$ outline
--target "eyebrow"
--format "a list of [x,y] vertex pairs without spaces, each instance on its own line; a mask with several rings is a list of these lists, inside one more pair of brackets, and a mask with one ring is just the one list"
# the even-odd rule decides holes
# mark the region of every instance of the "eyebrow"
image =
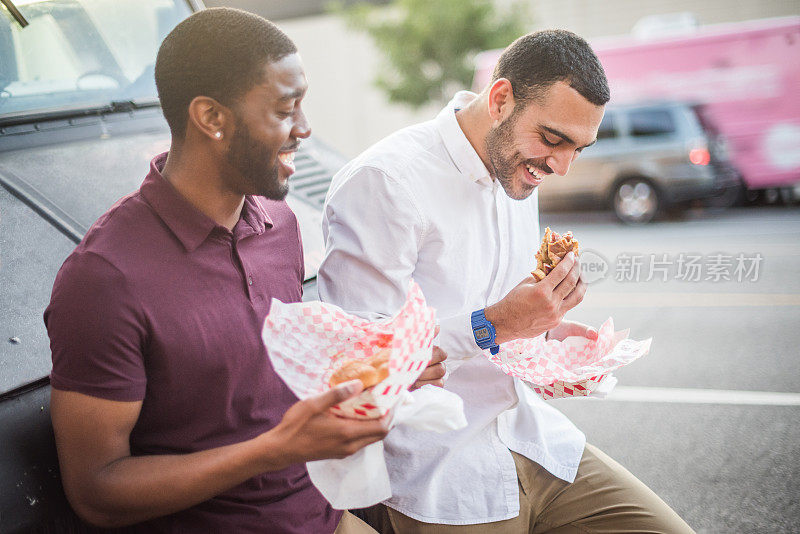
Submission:
[[[541,124],[541,128],[552,134],[562,138],[564,140],[573,145],[576,145],[577,143],[564,133],[550,127]],[[580,149],[586,148],[591,146],[596,143],[597,139],[594,139],[592,142],[579,148]]]
[[279,101],[287,101],[299,98],[303,96],[307,90],[307,86],[305,87],[299,88],[294,91],[285,94],[279,97]]

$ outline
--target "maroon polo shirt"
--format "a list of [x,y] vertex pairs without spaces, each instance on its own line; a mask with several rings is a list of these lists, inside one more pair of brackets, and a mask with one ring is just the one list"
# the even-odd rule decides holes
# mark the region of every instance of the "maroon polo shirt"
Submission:
[[[166,153],[152,160],[151,170],[138,191],[122,199],[96,221],[59,271],[44,318],[51,341],[53,368],[50,381],[55,388],[116,401],[142,401],[141,413],[130,437],[132,455],[183,454],[245,441],[273,428],[297,399],[273,370],[259,335],[272,297],[285,302],[300,301],[303,276],[303,259],[297,220],[285,202],[247,196],[239,220],[232,233],[197,210],[160,175]],[[195,532],[333,533],[340,518],[311,483],[304,465],[300,464],[275,472],[261,474],[196,507],[140,525],[145,532]]]

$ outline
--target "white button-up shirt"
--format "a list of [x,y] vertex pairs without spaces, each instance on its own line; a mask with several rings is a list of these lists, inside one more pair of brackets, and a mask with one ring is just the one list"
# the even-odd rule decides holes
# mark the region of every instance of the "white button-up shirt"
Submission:
[[385,504],[419,521],[443,524],[477,524],[513,518],[520,514],[516,469],[509,449],[528,457],[559,478],[573,482],[585,444],[585,436],[564,416],[517,379],[510,377],[489,362],[475,342],[471,326],[471,313],[498,301],[531,272],[539,240],[537,193],[523,201],[511,200],[491,176],[456,121],[455,112],[476,96],[463,91],[432,121],[401,130],[378,143],[343,168],[332,180],[322,219],[327,252],[318,274],[319,298],[365,317],[390,316],[401,308],[411,279],[419,283],[428,303],[436,309],[441,328],[437,343],[448,353],[446,388],[463,398],[468,427],[444,434],[395,428],[384,440],[393,496]]

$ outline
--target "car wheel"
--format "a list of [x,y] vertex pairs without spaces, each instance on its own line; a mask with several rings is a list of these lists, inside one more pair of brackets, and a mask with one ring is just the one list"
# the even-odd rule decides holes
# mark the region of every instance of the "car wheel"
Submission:
[[790,187],[785,187],[780,189],[780,196],[781,200],[785,205],[790,206],[794,204],[799,200],[795,193],[794,188]]
[[718,192],[712,197],[706,200],[706,205],[712,208],[728,208],[739,205],[745,204],[745,188],[743,184],[736,184]]
[[617,217],[623,222],[630,224],[641,224],[646,223],[653,219],[659,208],[659,201],[657,192],[654,187],[649,181],[639,178],[633,178],[624,181],[617,185],[613,197],[613,208]]

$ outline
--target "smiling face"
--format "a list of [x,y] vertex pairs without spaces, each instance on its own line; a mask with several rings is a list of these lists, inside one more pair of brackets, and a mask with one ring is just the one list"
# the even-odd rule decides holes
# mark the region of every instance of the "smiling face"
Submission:
[[226,153],[226,160],[235,172],[231,173],[230,187],[243,194],[254,194],[277,200],[284,199],[289,190],[288,178],[294,171],[294,156],[301,139],[309,137],[311,131],[301,106],[308,85],[299,55],[290,54],[277,61],[265,64],[262,80],[243,95],[232,108],[235,129]]
[[556,82],[547,89],[540,99],[532,99],[527,102],[514,101],[508,80],[498,80],[490,95],[490,107],[495,106],[494,111],[501,122],[489,131],[485,139],[486,158],[490,172],[500,183],[509,197],[518,200],[526,199],[551,174],[566,175],[572,162],[576,159],[582,150],[595,142],[597,132],[604,113],[604,107],[592,104],[565,82]]

